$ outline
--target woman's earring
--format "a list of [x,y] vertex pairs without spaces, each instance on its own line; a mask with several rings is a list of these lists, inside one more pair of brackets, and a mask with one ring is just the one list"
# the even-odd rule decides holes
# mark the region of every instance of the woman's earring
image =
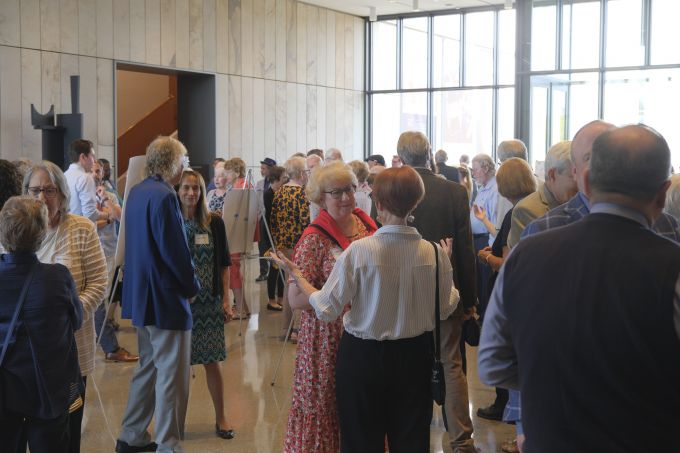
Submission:
[[409,214],[406,219],[407,219],[407,223],[413,223],[415,221],[415,217],[411,214]]

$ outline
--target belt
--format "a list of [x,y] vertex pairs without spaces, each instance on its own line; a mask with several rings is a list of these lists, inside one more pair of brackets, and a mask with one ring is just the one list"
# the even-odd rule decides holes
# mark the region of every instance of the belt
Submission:
[[489,237],[489,233],[483,233],[479,234],[473,234],[473,238],[487,238]]

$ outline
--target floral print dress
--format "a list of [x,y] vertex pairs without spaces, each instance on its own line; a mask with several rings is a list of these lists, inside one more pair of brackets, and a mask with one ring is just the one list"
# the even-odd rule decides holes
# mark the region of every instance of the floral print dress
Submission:
[[[342,315],[329,324],[318,319],[312,309],[301,311],[292,401],[284,443],[284,452],[289,453],[336,453],[340,451],[339,432],[339,422],[337,410],[335,386],[335,369],[338,347],[343,331]],[[294,260],[305,278],[317,288],[322,287],[330,274],[336,259],[343,252],[335,243],[323,234],[307,234],[297,245]],[[359,232],[354,240],[368,236],[369,232],[363,223],[355,217]]]

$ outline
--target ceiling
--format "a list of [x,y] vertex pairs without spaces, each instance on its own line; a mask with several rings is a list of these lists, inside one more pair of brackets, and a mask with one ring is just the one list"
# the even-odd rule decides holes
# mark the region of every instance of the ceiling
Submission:
[[[355,15],[365,17],[369,16],[371,6],[375,7],[377,16],[415,12],[413,10],[414,0],[303,0],[304,3],[312,4],[318,6]],[[430,11],[487,6],[504,4],[506,0],[417,0],[419,11]]]

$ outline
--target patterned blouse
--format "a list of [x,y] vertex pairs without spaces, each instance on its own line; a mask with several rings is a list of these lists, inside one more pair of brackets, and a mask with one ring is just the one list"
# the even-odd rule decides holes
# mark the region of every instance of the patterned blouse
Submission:
[[222,195],[218,195],[215,190],[210,190],[207,195],[208,206],[209,210],[216,213],[221,217],[225,200],[226,192]]
[[277,249],[293,249],[305,229],[310,221],[309,202],[305,196],[303,187],[296,185],[283,185],[274,195],[271,214],[271,228],[274,241]]

